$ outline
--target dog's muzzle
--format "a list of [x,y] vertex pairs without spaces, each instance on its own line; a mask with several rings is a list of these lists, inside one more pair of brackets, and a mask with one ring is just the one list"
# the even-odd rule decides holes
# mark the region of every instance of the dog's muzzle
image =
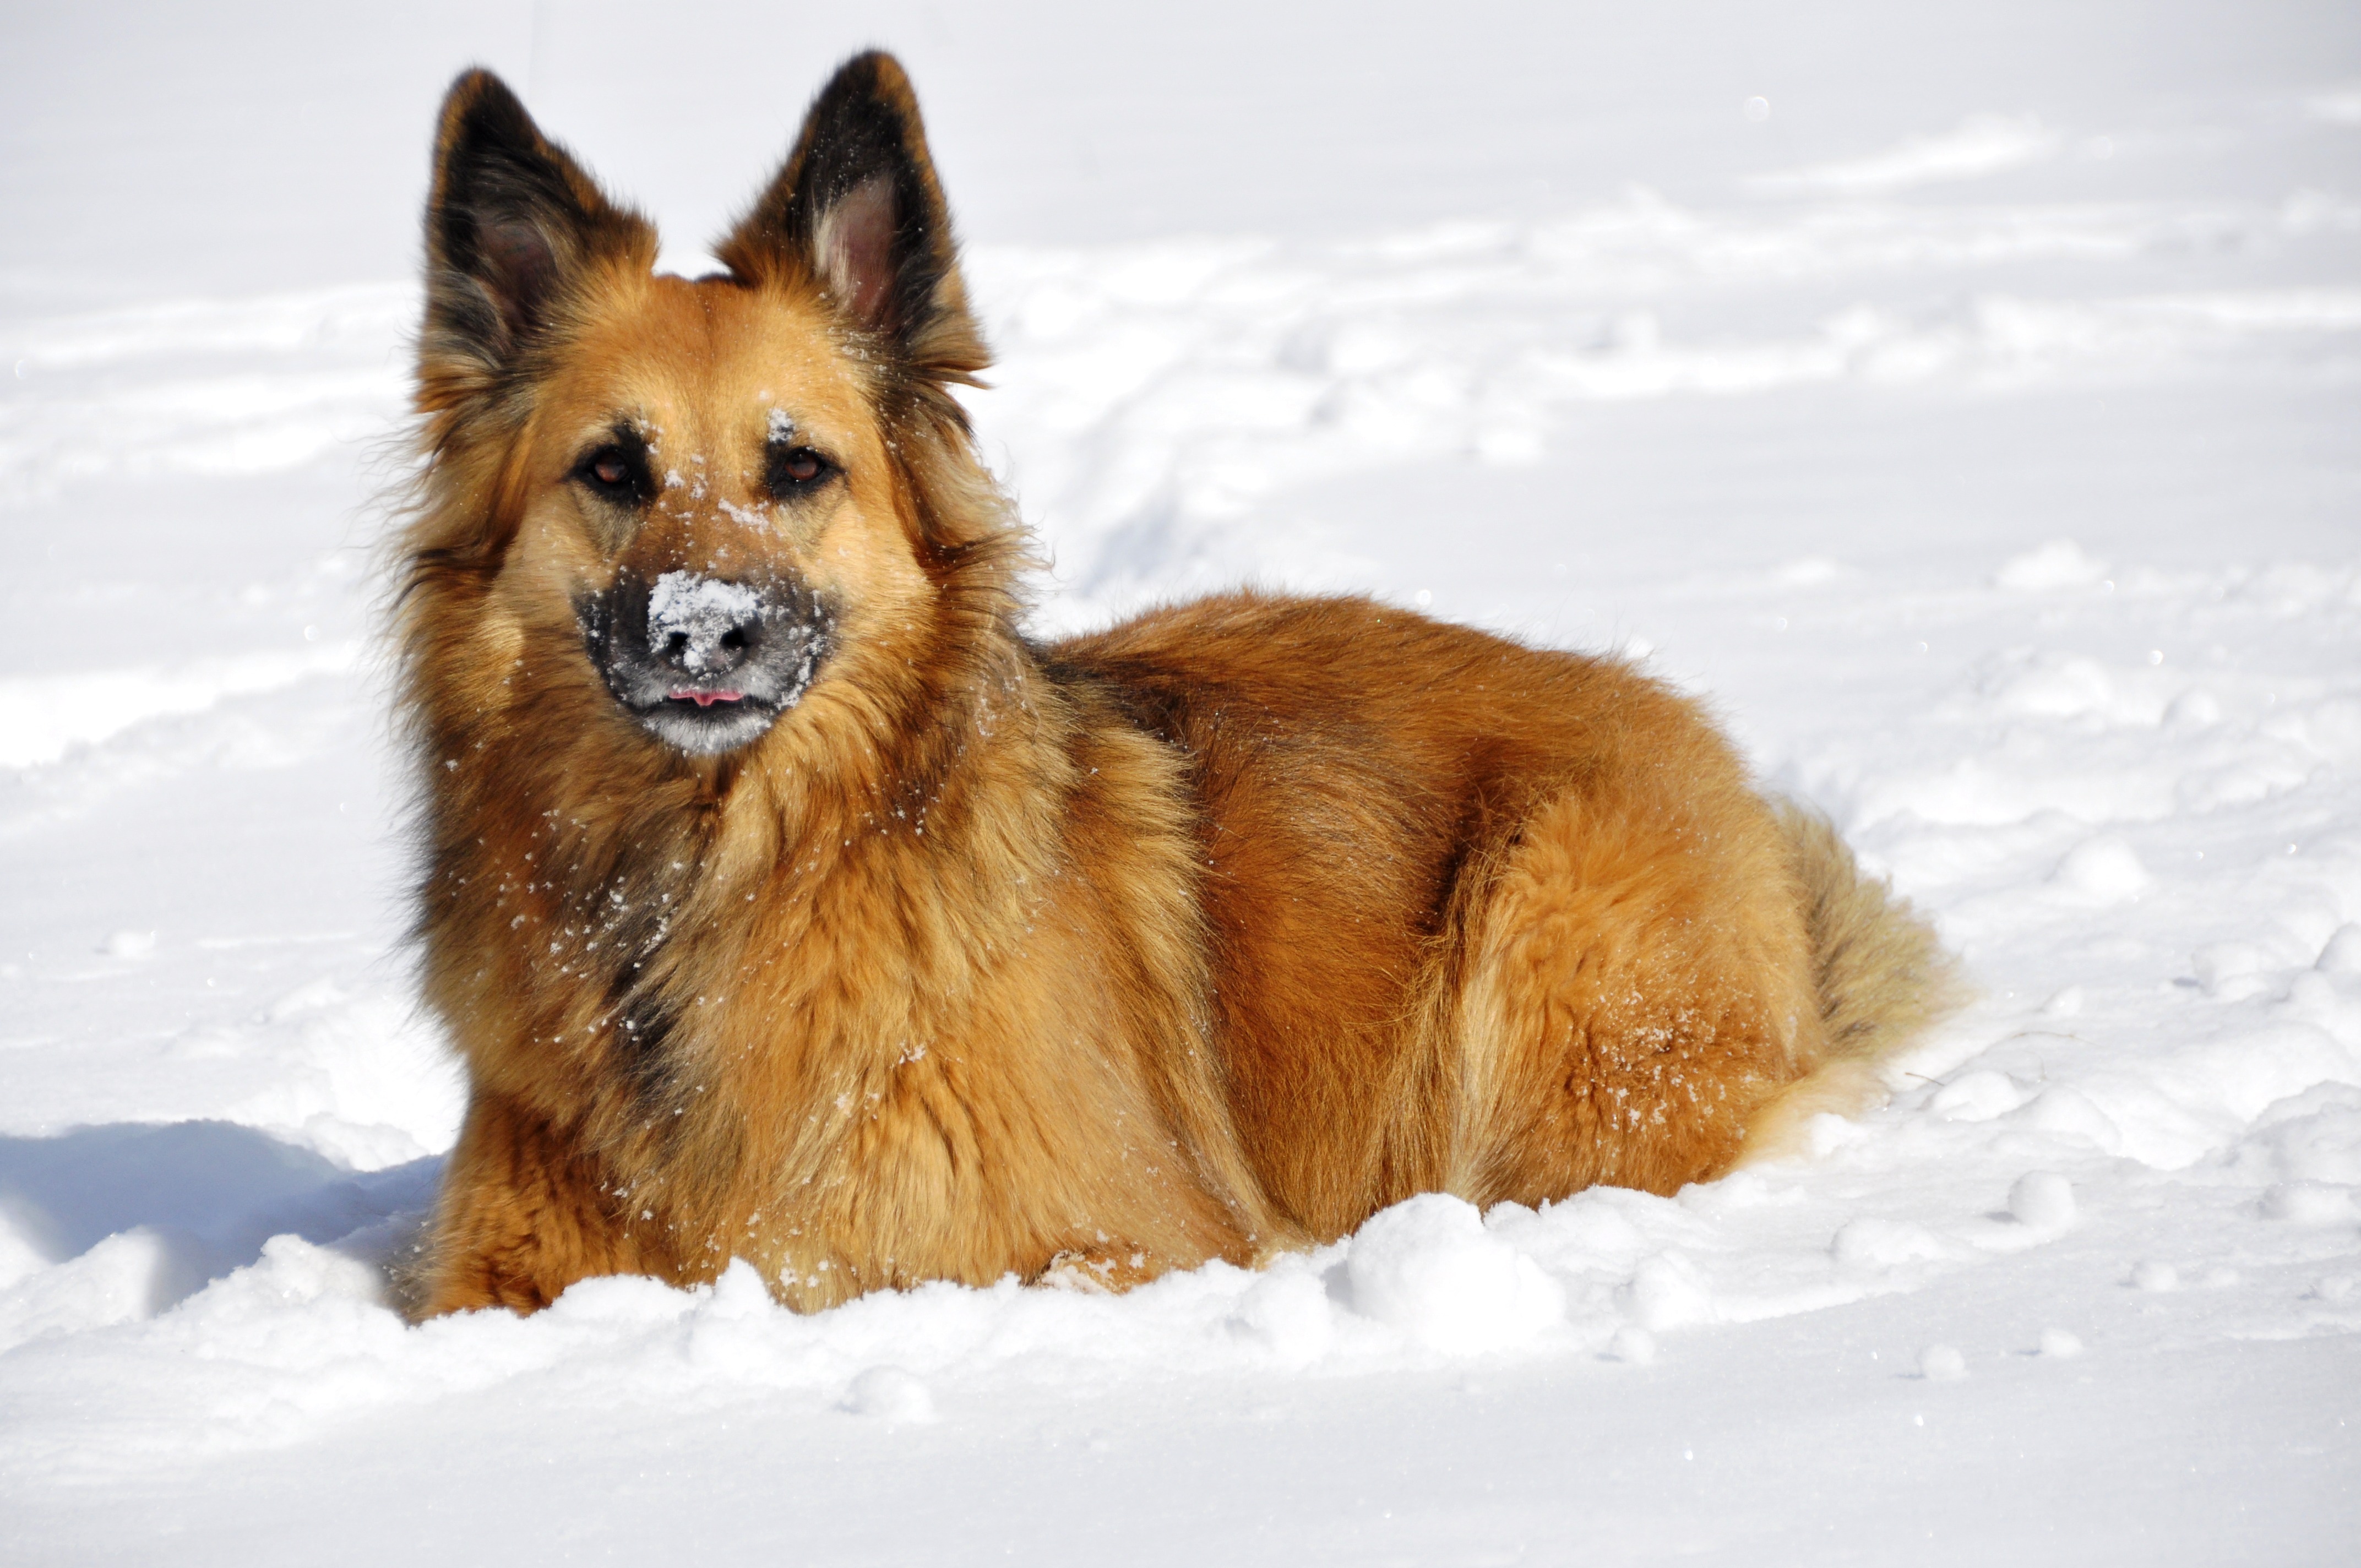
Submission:
[[818,594],[791,580],[731,581],[673,570],[650,582],[627,572],[606,591],[578,599],[576,609],[587,652],[617,701],[655,737],[685,752],[708,756],[732,751],[759,738],[806,693],[829,652],[834,618]]

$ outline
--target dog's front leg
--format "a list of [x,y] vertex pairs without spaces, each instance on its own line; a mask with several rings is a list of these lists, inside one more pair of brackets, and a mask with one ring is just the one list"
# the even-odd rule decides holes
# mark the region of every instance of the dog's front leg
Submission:
[[479,1093],[474,1098],[446,1171],[432,1234],[410,1291],[413,1319],[495,1305],[527,1313],[547,1305],[577,1278],[623,1272],[660,1272],[619,1221],[620,1197],[573,1129],[558,1127],[504,1096]]

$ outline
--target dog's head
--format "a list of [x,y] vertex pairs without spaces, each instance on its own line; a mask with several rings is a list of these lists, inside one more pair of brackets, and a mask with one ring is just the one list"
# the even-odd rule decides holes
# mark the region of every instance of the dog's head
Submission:
[[467,594],[475,688],[530,679],[537,701],[577,699],[595,710],[566,721],[627,728],[672,752],[708,756],[749,748],[829,683],[900,665],[978,548],[1007,534],[950,391],[988,363],[958,271],[950,225],[907,81],[891,58],[873,53],[850,60],[819,94],[778,177],[717,251],[728,271],[695,280],[654,274],[655,236],[645,219],[611,203],[495,76],[473,71],[456,82],[444,107],[426,223],[427,283],[417,391],[430,453],[426,503],[411,537],[410,587]]

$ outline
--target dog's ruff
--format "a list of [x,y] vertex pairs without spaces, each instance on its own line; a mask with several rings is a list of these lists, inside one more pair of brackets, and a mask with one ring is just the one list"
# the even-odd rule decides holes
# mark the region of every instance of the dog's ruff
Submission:
[[1825,824],[1766,804],[1697,706],[1616,661],[1538,650],[1361,599],[1226,595],[1047,645],[1020,631],[1026,543],[950,393],[987,366],[910,88],[891,59],[852,60],[822,92],[780,175],[717,252],[727,271],[694,281],[653,274],[654,231],[608,199],[492,76],[471,72],[452,88],[437,143],[417,394],[426,462],[401,549],[402,708],[419,759],[424,986],[467,1068],[472,1099],[412,1287],[415,1310],[543,1306],[581,1277],[628,1270],[692,1283],[745,1257],[797,1309],[936,1278],[1125,1288],[1165,1271],[1332,1239],[1416,1192],[1537,1203],[1601,1181],[1665,1192],[1714,1176],[1813,1112],[1851,1101],[1941,997],[1945,965],[1927,931],[1861,876]]

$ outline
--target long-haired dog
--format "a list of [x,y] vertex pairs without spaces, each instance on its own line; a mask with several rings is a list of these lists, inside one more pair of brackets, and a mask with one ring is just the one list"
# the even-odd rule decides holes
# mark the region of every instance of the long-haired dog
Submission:
[[1694,704],[1616,661],[1534,649],[1360,598],[1213,598],[1053,643],[1023,629],[1027,537],[979,458],[954,392],[988,365],[909,84],[893,59],[862,55],[821,92],[785,166],[698,280],[655,274],[653,227],[608,198],[490,74],[464,75],[442,110],[415,392],[426,463],[401,549],[401,703],[423,779],[419,928],[427,997],[467,1063],[471,1101],[413,1285],[415,1310],[542,1306],[579,1277],[627,1270],[691,1283],[746,1258],[798,1310],[930,1279],[1105,1284],[1333,1239],[1412,1193],[1538,1203],[1601,1182],[1666,1191],[1720,1174],[1809,1110],[1846,1102],[1939,1003],[1947,967],[1929,933],[1858,872],[1825,824],[1765,801]]

